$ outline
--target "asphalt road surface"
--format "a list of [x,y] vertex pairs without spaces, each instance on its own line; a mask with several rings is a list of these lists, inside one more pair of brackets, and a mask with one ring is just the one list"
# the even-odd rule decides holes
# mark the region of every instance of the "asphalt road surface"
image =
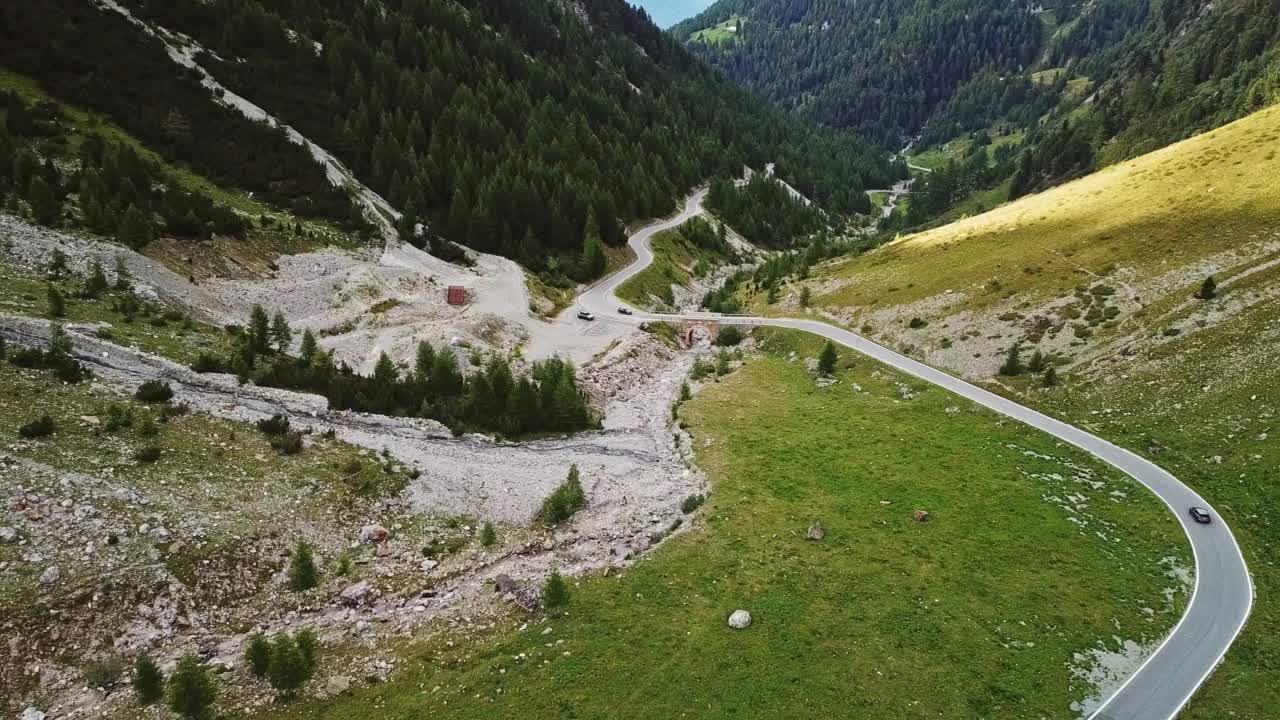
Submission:
[[[705,189],[690,195],[685,208],[675,216],[644,227],[628,240],[637,257],[636,262],[580,295],[577,308],[592,311],[600,322],[634,324],[646,321],[708,320],[737,325],[782,327],[814,333],[1052,435],[1091,454],[1133,477],[1154,492],[1178,518],[1191,544],[1195,561],[1195,586],[1184,615],[1154,653],[1090,716],[1090,720],[1168,720],[1176,716],[1220,661],[1241,630],[1252,608],[1253,588],[1245,561],[1229,527],[1205,499],[1160,467],[1131,452],[1091,434],[916,361],[848,331],[814,320],[687,314],[654,314],[632,308],[634,315],[620,315],[618,309],[627,305],[615,297],[615,288],[653,262],[648,240],[657,233],[675,227],[701,212]],[[1213,521],[1206,526],[1194,522],[1187,511],[1192,505],[1209,509]]]

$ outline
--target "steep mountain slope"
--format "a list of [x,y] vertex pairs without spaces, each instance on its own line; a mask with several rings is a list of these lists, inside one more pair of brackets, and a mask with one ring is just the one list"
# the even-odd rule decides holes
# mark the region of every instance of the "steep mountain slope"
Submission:
[[732,41],[710,43],[701,38],[688,43],[695,53],[723,70],[728,76],[765,97],[825,125],[851,128],[886,145],[897,145],[924,124],[932,110],[983,68],[994,67],[1013,73],[1034,62],[1042,41],[1041,25],[1026,3],[987,0],[981,2],[873,0],[856,3],[834,0],[797,3],[784,0],[721,0],[699,15],[672,28],[672,35],[685,40],[697,31],[733,17],[744,18]]
[[221,0],[217,2],[128,2],[139,16],[171,30],[189,33],[207,52],[198,53],[201,64],[232,89],[282,118],[340,157],[358,177],[410,217],[400,223],[402,236],[415,239],[412,219],[425,220],[431,236],[443,236],[485,252],[498,252],[552,276],[595,277],[603,269],[597,242],[620,243],[622,222],[668,212],[678,193],[718,173],[738,174],[743,163],[759,166],[777,160],[780,174],[836,211],[864,208],[861,188],[893,174],[879,151],[844,137],[809,130],[716,77],[622,0],[596,0],[574,6],[551,0],[533,2],[416,0],[378,4],[362,2],[272,4]]
[[[1025,132],[1023,147],[1030,151],[1013,183],[1012,197],[1069,179],[1231,121],[1278,99],[1280,84],[1280,5],[1275,0],[1201,1],[1096,0],[1088,3],[966,2],[849,3],[834,0],[800,3],[777,0],[721,0],[702,14],[672,29],[674,34],[737,81],[822,124],[853,129],[884,144],[902,143],[922,132],[921,146],[935,146],[979,130],[994,137]],[[742,18],[736,35],[728,41],[710,42],[699,31],[733,17]]]
[[1280,169],[1280,107],[1273,107],[1212,131],[971,218],[894,242],[870,253],[816,268],[810,281],[818,314],[967,378],[992,381],[994,387],[1146,455],[1189,483],[1227,514],[1253,571],[1259,605],[1240,639],[1187,717],[1269,717],[1279,699],[1272,677],[1278,660],[1276,595],[1280,590],[1273,511],[1280,502],[1273,476],[1280,459],[1274,374],[1280,338],[1280,201],[1274,180]]

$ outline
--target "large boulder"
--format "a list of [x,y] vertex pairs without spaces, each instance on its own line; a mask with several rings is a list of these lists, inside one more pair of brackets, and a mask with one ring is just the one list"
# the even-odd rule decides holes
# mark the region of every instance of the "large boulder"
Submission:
[[44,585],[51,585],[57,583],[61,578],[61,572],[59,567],[55,565],[49,567],[43,572],[39,578],[39,582]]
[[0,527],[0,543],[4,543],[7,544],[16,542],[18,538],[18,532],[16,528],[10,527]]
[[744,629],[750,626],[752,622],[752,618],[749,612],[744,609],[737,609],[729,616],[728,623],[729,627],[736,629]]
[[335,696],[345,693],[351,688],[351,678],[339,675],[331,677],[326,681],[325,688],[326,695]]
[[342,604],[352,607],[358,607],[369,602],[373,594],[373,589],[367,581],[361,581],[347,587],[341,592],[340,597]]
[[47,716],[45,713],[33,706],[28,706],[23,712],[20,717],[20,720],[46,720]]

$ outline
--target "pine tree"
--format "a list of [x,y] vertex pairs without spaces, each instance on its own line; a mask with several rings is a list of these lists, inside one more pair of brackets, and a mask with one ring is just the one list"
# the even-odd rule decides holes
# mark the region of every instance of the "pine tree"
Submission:
[[269,330],[271,341],[275,346],[276,350],[281,353],[287,352],[291,343],[292,337],[292,331],[288,323],[286,318],[282,312],[277,311],[272,318]]
[[542,596],[543,607],[547,610],[556,610],[566,607],[569,603],[569,589],[559,571],[554,569],[544,586]]
[[89,277],[86,282],[85,289],[85,295],[92,298],[97,296],[108,289],[109,285],[108,281],[101,263],[96,257],[91,261]]
[[426,341],[420,341],[417,346],[414,369],[414,378],[418,384],[426,385],[429,383],[432,369],[435,361],[435,353],[434,349],[430,343]]
[[47,288],[47,315],[51,318],[60,318],[65,316],[65,301],[62,295],[53,284],[49,284]]
[[147,654],[142,654],[136,659],[132,684],[140,704],[147,705],[157,702],[164,696],[164,675],[153,660]]
[[487,547],[493,546],[497,540],[496,531],[492,522],[487,521],[484,525],[481,534],[480,541],[482,546]]
[[309,328],[304,331],[300,346],[299,355],[300,360],[304,366],[311,366],[318,351],[318,340]]
[[1043,376],[1043,385],[1046,387],[1055,387],[1058,383],[1056,369],[1053,367],[1049,367],[1045,372]]
[[262,678],[266,676],[269,668],[271,657],[271,644],[262,633],[255,633],[249,640],[245,652],[244,659],[250,671],[255,677]]
[[59,248],[54,248],[50,254],[50,259],[48,264],[46,277],[50,280],[57,280],[61,279],[68,274],[68,259],[65,253]]
[[199,659],[193,655],[187,655],[179,661],[174,674],[169,682],[169,707],[175,713],[189,720],[203,720],[211,715],[211,707],[216,695],[216,690]]
[[1025,371],[1020,356],[1020,346],[1016,344],[1009,349],[1005,362],[999,369],[999,374],[1007,376],[1015,376],[1020,375]]
[[299,539],[291,560],[289,576],[290,586],[294,591],[301,591],[313,588],[318,584],[318,572],[310,546],[304,541]]
[[1045,369],[1046,363],[1043,353],[1038,349],[1036,349],[1027,365],[1029,371],[1034,373],[1043,371]]
[[587,232],[584,236],[583,249],[579,266],[581,270],[582,279],[587,280],[597,278],[604,274],[607,264],[603,243],[600,237],[599,232],[595,225],[594,216],[590,217],[587,226]]
[[153,238],[153,229],[146,213],[135,206],[131,204],[125,213],[116,238],[122,243],[134,249],[140,249],[149,243]]
[[1195,295],[1196,298],[1203,300],[1209,300],[1215,298],[1217,286],[1216,279],[1212,276],[1207,276],[1203,282],[1200,288]]
[[318,663],[319,655],[318,639],[312,630],[305,628],[298,631],[295,635],[295,641],[304,660],[306,672],[306,678],[309,679],[313,676]]
[[180,148],[184,148],[190,145],[193,139],[190,122],[178,108],[174,107],[169,112],[162,125],[165,136],[171,145]]
[[33,219],[39,224],[52,227],[57,225],[62,212],[61,202],[43,177],[36,176],[31,179],[28,190],[27,199],[31,207]]
[[131,276],[122,256],[116,254],[115,259],[115,274],[116,278],[113,287],[114,291],[125,292],[131,289]]
[[818,360],[818,372],[822,375],[829,375],[834,372],[838,359],[838,355],[833,343],[827,340],[822,350]]
[[568,507],[573,511],[580,509],[586,505],[586,499],[585,492],[581,483],[580,472],[576,463],[571,465],[564,485]]
[[373,376],[376,382],[381,385],[388,386],[392,385],[398,381],[399,375],[399,370],[387,354],[383,351],[380,355],[375,367]]
[[248,330],[251,344],[254,351],[261,353],[270,352],[270,320],[267,312],[261,305],[255,304],[251,311],[250,321]]
[[268,669],[268,680],[271,686],[286,696],[292,696],[306,681],[310,675],[306,659],[294,638],[285,633],[281,633],[272,644],[271,657]]
[[806,286],[802,288],[799,301],[802,308],[806,308],[810,307],[811,301],[811,290]]

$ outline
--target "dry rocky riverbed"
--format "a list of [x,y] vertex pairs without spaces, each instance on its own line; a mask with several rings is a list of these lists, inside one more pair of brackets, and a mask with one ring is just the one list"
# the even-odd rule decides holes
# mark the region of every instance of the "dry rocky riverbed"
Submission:
[[[16,714],[31,706],[55,719],[129,711],[131,694],[122,679],[92,688],[95,669],[146,650],[168,665],[185,652],[197,652],[219,668],[237,668],[248,633],[310,626],[318,632],[331,657],[311,692],[337,692],[345,682],[382,678],[394,669],[380,646],[395,636],[443,629],[457,639],[490,625],[511,607],[536,605],[537,587],[553,566],[570,575],[625,565],[680,526],[682,499],[707,490],[706,480],[693,465],[688,436],[671,426],[669,410],[696,354],[679,350],[648,334],[633,333],[579,370],[580,384],[606,414],[602,431],[515,444],[478,436],[455,438],[435,422],[330,411],[321,397],[238,384],[233,377],[197,374],[173,362],[95,338],[90,327],[70,327],[77,356],[95,372],[94,393],[124,396],[146,379],[161,378],[199,415],[250,422],[282,412],[317,439],[328,431],[406,480],[402,493],[355,502],[317,517],[305,510],[327,491],[268,476],[250,490],[234,485],[179,488],[179,480],[148,485],[123,468],[84,467],[75,473],[31,460],[23,441],[0,444],[0,498],[6,507],[0,523],[0,588],[29,595],[32,615],[3,621],[8,647],[0,650],[0,681],[16,690],[5,711]],[[543,499],[562,481],[571,462],[579,466],[589,505],[569,523],[554,531],[532,526],[531,520]],[[295,595],[286,591],[289,555],[298,536],[308,539],[327,568],[320,588]],[[228,702],[247,708],[270,700],[270,694],[242,672],[228,672],[220,682]],[[48,325],[40,320],[9,317],[0,325],[8,343],[39,344],[47,337]],[[478,540],[483,521],[498,523],[499,543],[486,548]],[[349,558],[351,570],[341,578],[331,571],[338,556]]]

